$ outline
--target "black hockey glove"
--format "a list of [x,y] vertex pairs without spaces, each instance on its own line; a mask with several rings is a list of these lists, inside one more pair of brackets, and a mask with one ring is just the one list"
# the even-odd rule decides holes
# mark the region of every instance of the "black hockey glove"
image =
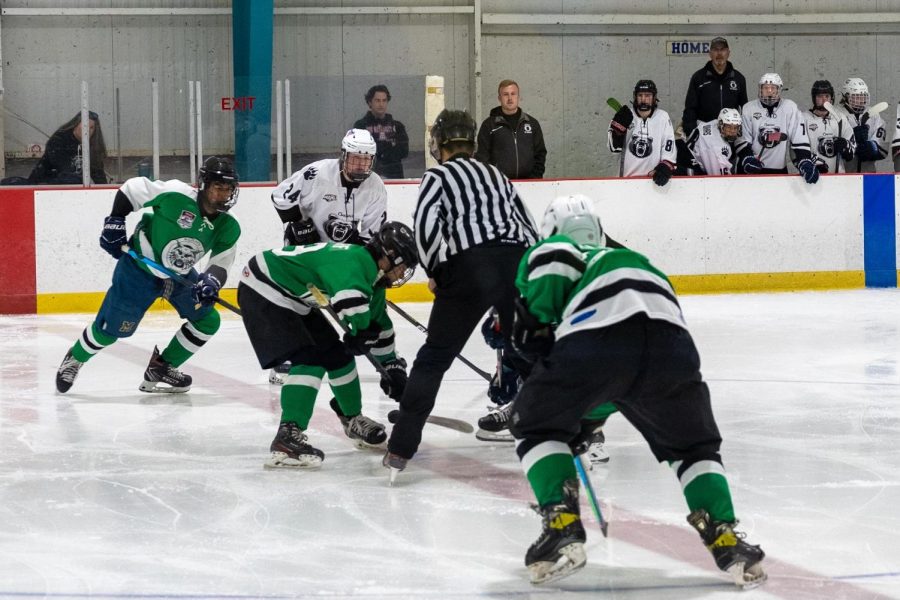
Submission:
[[311,219],[303,219],[301,220],[288,223],[285,229],[284,242],[286,246],[295,246],[313,244],[321,241],[320,237],[314,223]]
[[123,255],[122,246],[127,243],[126,229],[124,217],[108,216],[104,220],[104,224],[99,241],[100,247],[116,259]]
[[203,306],[210,306],[215,302],[222,284],[216,277],[208,272],[199,273],[199,278],[192,288],[192,298],[195,303],[199,303]]
[[499,323],[492,314],[489,314],[482,324],[481,328],[481,332],[487,345],[491,348],[495,350],[504,348],[504,339],[499,327]]
[[797,165],[797,167],[807,184],[815,184],[819,178],[819,172],[814,163],[811,159],[807,158],[800,161]]
[[663,160],[654,169],[652,177],[655,184],[659,186],[665,186],[669,181],[673,173],[673,166],[671,162]]
[[568,443],[573,455],[577,456],[587,452],[592,442],[593,435],[603,427],[607,418],[596,420],[585,420],[581,421],[579,433]]
[[380,329],[373,325],[366,329],[357,331],[355,335],[348,332],[344,334],[343,341],[349,352],[354,355],[363,355],[371,351],[375,346],[379,339]]
[[547,355],[551,350],[555,340],[551,326],[540,322],[529,312],[523,298],[519,297],[515,301],[515,316],[512,334],[512,347],[529,362],[534,362],[539,358]]
[[406,369],[407,363],[405,359],[400,358],[388,361],[383,364],[388,376],[382,375],[380,382],[380,386],[383,392],[389,397],[398,402],[402,396],[406,386],[408,378]]
[[755,156],[749,155],[743,158],[740,162],[741,171],[746,174],[756,174],[761,173],[764,167],[762,163]]
[[506,365],[501,365],[501,371],[499,379],[496,371],[490,382],[487,394],[491,401],[496,404],[501,406],[506,404],[514,399],[518,391],[520,383],[519,375],[516,370]]
[[881,158],[877,144],[873,141],[868,140],[857,146],[857,157],[862,161],[876,161]]
[[610,124],[610,126],[613,130],[616,133],[624,136],[628,128],[633,122],[634,115],[630,107],[626,106],[622,106],[615,114]]
[[861,148],[867,144],[869,136],[869,126],[864,124],[860,124],[853,128],[853,132],[854,136],[857,146]]
[[365,240],[363,240],[360,234],[352,224],[332,217],[325,222],[323,228],[328,238],[335,242],[359,245],[365,245]]
[[846,161],[852,160],[853,156],[853,151],[847,139],[840,137],[836,137],[833,141],[834,150],[836,154],[841,156]]

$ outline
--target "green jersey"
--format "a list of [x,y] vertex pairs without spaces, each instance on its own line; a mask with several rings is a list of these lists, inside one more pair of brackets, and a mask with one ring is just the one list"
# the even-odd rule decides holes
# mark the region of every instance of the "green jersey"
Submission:
[[[227,273],[234,260],[237,241],[241,232],[237,220],[228,213],[219,213],[212,217],[203,216],[197,201],[197,190],[177,180],[162,182],[139,177],[127,180],[120,190],[130,199],[133,209],[149,208],[153,211],[143,214],[131,241],[135,250],[139,253],[182,275],[187,274],[206,254],[210,253],[207,269],[211,266],[219,266]],[[165,274],[139,262],[141,268],[161,278],[167,278]]]
[[381,362],[394,358],[393,330],[391,321],[387,314],[385,289],[374,285],[381,275],[377,263],[363,246],[330,242],[268,250],[256,255],[242,272],[241,282],[248,286],[274,304],[305,315],[318,306],[310,291],[310,286],[315,286],[329,299],[335,311],[353,334],[373,326],[381,330],[381,342],[371,352]]
[[527,304],[529,312],[541,322],[555,326],[556,339],[578,331],[606,327],[642,312],[652,319],[665,320],[686,329],[686,325],[673,288],[665,274],[651,264],[647,258],[633,250],[590,246],[580,246],[567,236],[557,235],[543,240],[528,250],[521,260],[518,271],[516,285]]

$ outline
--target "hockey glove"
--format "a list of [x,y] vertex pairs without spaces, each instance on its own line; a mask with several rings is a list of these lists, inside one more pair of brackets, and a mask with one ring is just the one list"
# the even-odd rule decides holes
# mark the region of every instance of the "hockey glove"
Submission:
[[630,107],[626,106],[622,106],[615,114],[610,124],[610,127],[616,134],[624,136],[628,128],[633,122],[634,115]]
[[357,331],[355,335],[348,332],[344,334],[343,341],[349,352],[354,355],[364,355],[371,351],[375,346],[379,339],[380,329],[376,326],[370,326],[369,328]]
[[878,149],[877,143],[871,140],[868,140],[857,146],[857,157],[862,161],[875,161],[880,160],[881,156]]
[[117,259],[123,255],[122,246],[127,243],[125,217],[107,216],[104,220],[104,224],[99,242],[102,249]]
[[797,167],[807,184],[815,184],[819,178],[819,172],[815,165],[811,159],[806,158],[800,161],[797,165]]
[[314,223],[311,219],[303,219],[301,220],[288,223],[285,232],[284,241],[286,246],[296,246],[313,244],[321,241],[320,237]]
[[858,125],[853,128],[853,132],[854,136],[857,146],[861,148],[867,144],[869,136],[869,125]]
[[519,377],[515,369],[502,364],[499,382],[497,373],[495,373],[490,382],[487,394],[491,401],[501,407],[514,399],[519,389]]
[[408,378],[406,369],[407,363],[405,359],[400,358],[388,361],[383,364],[388,376],[382,375],[380,382],[380,386],[383,392],[389,397],[398,402],[402,396],[406,386]]
[[192,288],[192,297],[194,302],[206,307],[211,305],[215,302],[222,284],[216,277],[208,272],[199,273],[199,278]]
[[841,156],[846,161],[852,160],[853,156],[853,151],[847,139],[839,137],[838,138],[834,138],[833,143],[835,153]]
[[331,218],[324,224],[323,228],[329,239],[335,242],[359,245],[364,245],[365,243],[360,234],[356,229],[353,224],[333,218]]
[[655,184],[659,186],[665,186],[669,181],[673,173],[673,165],[668,161],[663,160],[654,169],[652,177]]
[[746,174],[756,174],[761,173],[764,167],[762,163],[755,157],[751,155],[747,155],[741,160],[740,164],[742,172]]
[[519,297],[515,302],[515,316],[511,341],[514,349],[528,361],[533,362],[549,353],[555,340],[551,326],[540,322],[529,312],[523,298]]
[[491,348],[496,350],[504,348],[504,341],[502,333],[500,330],[499,323],[492,314],[489,314],[481,326],[481,332],[487,345]]
[[581,421],[579,433],[568,443],[573,455],[577,456],[586,453],[590,447],[594,435],[597,431],[602,429],[605,424],[606,418],[595,420],[585,420]]

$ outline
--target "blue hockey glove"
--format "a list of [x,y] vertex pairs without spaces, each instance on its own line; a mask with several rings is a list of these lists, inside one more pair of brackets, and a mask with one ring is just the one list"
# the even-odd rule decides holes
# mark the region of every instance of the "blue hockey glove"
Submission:
[[387,362],[382,364],[387,372],[387,378],[383,374],[380,381],[380,386],[383,392],[389,397],[397,401],[399,401],[402,396],[406,386],[408,378],[406,369],[407,363],[405,359],[399,358]]
[[513,400],[518,392],[520,379],[515,369],[502,364],[499,382],[497,373],[496,372],[490,382],[487,394],[491,401],[498,405],[503,405]]
[[762,163],[755,157],[751,155],[747,155],[741,161],[741,170],[746,174],[756,174],[761,173],[764,167]]
[[858,147],[862,147],[868,142],[869,134],[869,125],[857,125],[853,130],[854,137]]
[[99,242],[102,249],[117,259],[123,255],[122,246],[127,243],[126,229],[124,217],[108,216],[104,220],[104,224]]
[[806,158],[800,161],[797,165],[798,169],[806,182],[810,184],[815,184],[819,178],[819,172],[814,163],[811,159]]
[[504,339],[499,327],[499,323],[492,314],[490,313],[481,326],[481,332],[487,345],[493,349],[504,349]]
[[199,273],[199,278],[192,288],[192,297],[194,302],[205,306],[209,306],[215,302],[222,284],[215,276],[207,272]]

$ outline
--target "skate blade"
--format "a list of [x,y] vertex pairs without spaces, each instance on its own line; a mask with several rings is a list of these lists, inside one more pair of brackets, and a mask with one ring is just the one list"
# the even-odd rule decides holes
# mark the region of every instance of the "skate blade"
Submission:
[[500,432],[490,432],[479,428],[475,434],[476,439],[487,442],[514,442],[515,439],[512,434]]
[[386,443],[387,439],[377,444],[370,444],[362,440],[356,439],[351,439],[352,442],[357,449],[366,450],[373,450],[380,451],[384,452],[387,448]]
[[265,469],[315,469],[320,467],[323,461],[320,457],[312,455],[302,455],[295,459],[282,452],[273,452],[272,455],[263,465]]
[[540,585],[561,579],[584,567],[586,563],[586,555],[582,543],[572,543],[559,550],[562,556],[557,562],[541,561],[528,566],[531,584]]
[[183,393],[190,390],[190,386],[182,387],[173,387],[161,382],[151,382],[145,381],[140,384],[139,389],[140,391],[150,393]]
[[392,487],[394,486],[397,476],[402,470],[395,467],[389,467],[390,471],[389,478],[389,486]]
[[759,562],[744,570],[744,563],[737,563],[728,568],[727,571],[732,577],[736,585],[743,590],[748,590],[753,589],[763,584],[767,579],[767,574]]

